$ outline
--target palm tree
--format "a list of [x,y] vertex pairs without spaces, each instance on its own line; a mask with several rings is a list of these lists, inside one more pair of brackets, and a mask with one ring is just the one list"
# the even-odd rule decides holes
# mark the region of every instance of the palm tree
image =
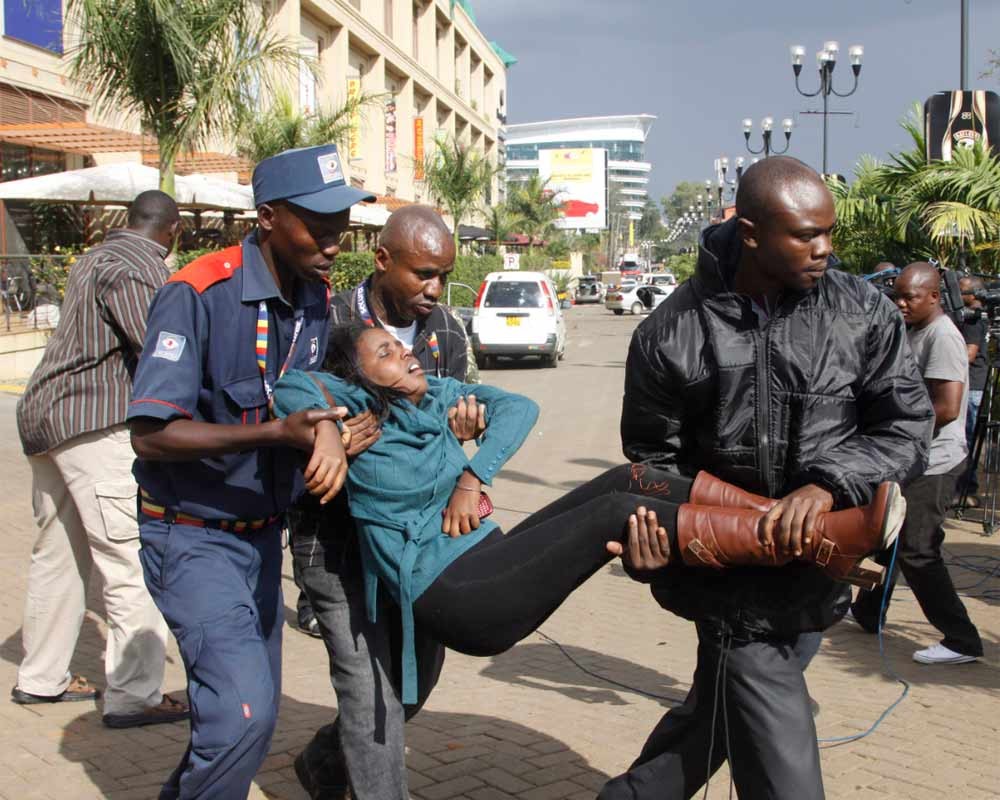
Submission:
[[454,238],[456,253],[459,248],[459,227],[461,220],[477,207],[487,191],[497,170],[482,153],[452,138],[447,141],[436,141],[435,151],[427,157],[424,167],[425,181],[432,198],[443,206],[452,217],[454,225]]
[[529,249],[531,249],[535,238],[543,239],[554,226],[556,221],[562,216],[561,206],[555,199],[555,194],[547,188],[548,180],[543,181],[538,175],[532,175],[526,180],[510,184],[508,194],[508,206],[520,219],[520,227],[530,236]]
[[143,130],[156,136],[159,150],[160,188],[171,195],[174,191],[174,166],[178,155],[216,138],[233,136],[243,118],[243,109],[272,95],[274,86],[302,60],[295,46],[269,32],[259,0],[69,0],[70,27],[80,31],[79,40],[71,48],[70,72],[74,79],[89,86],[98,108],[110,113],[139,117]]
[[913,149],[892,155],[886,164],[865,156],[857,166],[855,183],[850,187],[837,183],[831,184],[838,216],[838,227],[834,242],[843,252],[855,254],[855,268],[865,269],[880,261],[891,259],[900,264],[934,257],[944,265],[956,266],[970,255],[979,261],[979,268],[995,271],[1000,252],[1000,160],[982,147],[955,150],[951,161],[926,162],[923,133],[918,114],[914,113],[901,123],[913,140]]
[[486,227],[493,235],[496,247],[499,248],[504,240],[519,227],[521,221],[518,215],[511,210],[507,204],[499,204],[492,206],[487,206],[482,209],[482,213],[486,221]]
[[281,91],[276,94],[274,104],[267,110],[248,114],[237,137],[237,152],[255,164],[284,150],[334,143],[341,147],[345,146],[350,132],[354,116],[379,99],[377,95],[363,94],[347,100],[343,105],[331,111],[320,110],[311,114],[304,113],[296,109],[291,96],[287,91]]

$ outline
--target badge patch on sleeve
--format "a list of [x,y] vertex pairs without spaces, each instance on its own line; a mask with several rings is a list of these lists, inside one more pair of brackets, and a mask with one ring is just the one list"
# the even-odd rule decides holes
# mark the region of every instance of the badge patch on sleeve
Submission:
[[175,362],[180,359],[186,343],[186,337],[182,335],[173,333],[166,331],[161,331],[158,336],[156,347],[153,353],[153,358],[160,358]]

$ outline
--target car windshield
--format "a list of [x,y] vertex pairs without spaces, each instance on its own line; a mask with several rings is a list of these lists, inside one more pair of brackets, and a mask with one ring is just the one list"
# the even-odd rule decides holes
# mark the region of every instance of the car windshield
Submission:
[[494,281],[488,288],[484,301],[484,306],[488,308],[542,308],[544,304],[541,290],[539,284],[534,281]]

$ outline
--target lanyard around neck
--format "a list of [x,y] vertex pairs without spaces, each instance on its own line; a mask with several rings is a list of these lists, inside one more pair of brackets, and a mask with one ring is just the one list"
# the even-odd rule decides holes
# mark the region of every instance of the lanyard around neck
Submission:
[[[273,389],[267,378],[267,359],[269,339],[269,317],[266,301],[260,300],[258,307],[258,312],[256,338],[256,356],[257,364],[261,374],[264,389],[269,407],[273,401]],[[287,356],[278,374],[278,380],[285,374],[291,363],[304,322],[304,316],[300,313],[296,317],[291,342]]]
[[368,281],[366,280],[357,286],[355,291],[356,303],[359,313],[364,324],[369,327],[375,327],[375,322],[369,308],[367,300],[367,289]]

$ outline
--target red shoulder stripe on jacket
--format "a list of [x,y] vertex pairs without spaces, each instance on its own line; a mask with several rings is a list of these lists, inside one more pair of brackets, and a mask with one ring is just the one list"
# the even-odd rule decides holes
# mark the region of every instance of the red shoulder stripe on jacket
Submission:
[[212,285],[231,278],[235,270],[242,267],[242,245],[237,245],[218,252],[207,254],[196,259],[170,277],[169,282],[184,282],[189,284],[200,294]]

